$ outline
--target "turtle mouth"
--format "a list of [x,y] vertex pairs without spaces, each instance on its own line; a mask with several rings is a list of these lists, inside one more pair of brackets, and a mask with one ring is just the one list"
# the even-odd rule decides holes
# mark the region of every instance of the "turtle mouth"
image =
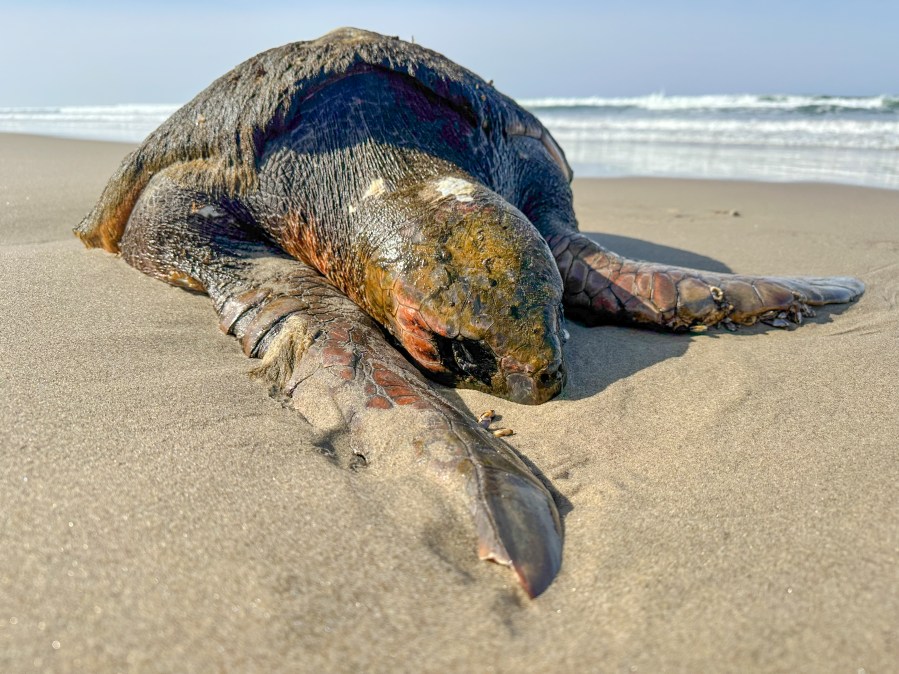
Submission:
[[519,404],[535,405],[544,403],[560,393],[567,379],[565,367],[559,363],[543,370],[535,376],[521,373],[511,373],[507,375],[506,380],[508,388],[508,399]]
[[[497,356],[489,345],[482,341],[462,338],[453,339],[435,334],[434,339],[445,373],[436,377],[441,383],[476,388],[521,404],[542,404],[562,391],[566,378],[566,371],[560,358],[537,372],[530,372],[515,360],[503,359],[501,368]],[[499,381],[496,375],[502,369]]]
[[434,335],[435,342],[441,362],[455,381],[464,382],[478,382],[491,389],[494,376],[498,370],[497,357],[491,348],[482,341],[465,338],[452,339],[441,335]]

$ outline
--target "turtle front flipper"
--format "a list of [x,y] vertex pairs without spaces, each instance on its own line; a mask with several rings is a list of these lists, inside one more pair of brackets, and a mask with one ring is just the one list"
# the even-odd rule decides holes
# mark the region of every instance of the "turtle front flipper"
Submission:
[[[546,590],[561,565],[561,528],[555,504],[549,492],[505,443],[477,425],[472,417],[459,411],[438,395],[420,373],[391,346],[369,318],[319,274],[300,262],[286,259],[264,283],[235,289],[221,307],[222,325],[240,339],[246,353],[263,359],[256,371],[290,399],[292,406],[314,425],[323,414],[332,430],[348,433],[353,452],[375,467],[381,465],[404,471],[425,467],[435,478],[466,496],[479,536],[479,557],[512,567],[526,592],[533,598]],[[264,262],[270,275],[275,267],[270,260]],[[259,280],[261,269],[251,275]]]
[[763,277],[709,272],[632,260],[608,251],[581,234],[567,233],[547,237],[565,284],[564,301],[568,314],[588,324],[625,323],[676,330],[699,326],[721,325],[731,329],[761,321],[777,327],[789,327],[814,314],[811,307],[855,301],[864,291],[864,283],[852,277]]
[[242,225],[239,205],[185,188],[165,172],[154,176],[136,204],[119,246],[126,261],[144,272],[174,284],[208,292],[219,315],[221,329],[238,337],[246,355],[262,359],[256,373],[273,384],[312,425],[347,435],[352,450],[373,467],[412,475],[423,471],[466,499],[478,532],[480,557],[511,566],[530,597],[541,594],[556,576],[561,564],[561,525],[551,494],[506,444],[477,425],[475,419],[451,406],[387,340],[371,319],[314,269],[292,258]]

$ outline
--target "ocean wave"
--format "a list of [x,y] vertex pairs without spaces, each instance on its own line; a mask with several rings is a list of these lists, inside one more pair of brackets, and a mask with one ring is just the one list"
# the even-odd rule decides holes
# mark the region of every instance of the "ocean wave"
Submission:
[[[657,94],[633,98],[547,98],[522,101],[540,118],[564,150],[577,175],[663,175],[693,177],[727,177],[772,180],[825,180],[899,189],[899,96],[860,97],[723,95],[682,97]],[[173,104],[123,104],[98,106],[0,107],[0,131],[139,143],[180,106]]]
[[780,95],[755,95],[747,94],[725,95],[671,96],[661,93],[635,97],[622,97],[544,98],[522,99],[518,101],[523,106],[537,112],[548,109],[588,108],[613,110],[634,109],[653,111],[705,111],[774,110],[804,114],[817,114],[858,111],[899,113],[899,96],[889,95],[862,97]]
[[0,131],[39,134],[76,138],[130,142],[140,142],[174,112],[180,106],[171,104],[121,104],[117,105],[87,106],[25,107],[0,107]]
[[537,113],[541,120],[559,143],[596,141],[653,143],[657,142],[726,145],[754,145],[758,146],[875,149],[893,150],[899,148],[899,121],[813,118],[795,119],[744,119],[622,118],[618,117],[582,118]]
[[120,105],[94,106],[25,107],[0,107],[0,120],[21,121],[59,122],[132,122],[150,119],[164,120],[180,106],[168,104],[122,104]]

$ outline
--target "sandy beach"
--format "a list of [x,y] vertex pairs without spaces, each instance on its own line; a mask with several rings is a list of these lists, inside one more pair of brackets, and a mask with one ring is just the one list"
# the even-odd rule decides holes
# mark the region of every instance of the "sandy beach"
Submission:
[[220,333],[209,299],[151,280],[108,253],[86,250],[71,233],[131,145],[0,134],[0,672],[344,671],[889,672],[899,663],[899,341],[899,192],[832,185],[640,179],[576,179],[574,189],[581,228],[615,251],[636,257],[721,271],[859,276],[869,288],[859,303],[827,311],[795,331],[758,328],[673,336],[616,327],[569,326],[569,384],[563,396],[537,408],[521,406],[474,392],[446,392],[449,399],[476,414],[491,406],[516,433],[507,440],[546,476],[560,496],[566,539],[561,573],[543,597],[529,601],[506,569],[477,560],[471,522],[451,517],[429,479],[400,479],[375,463],[359,473],[345,470],[323,455],[312,429],[247,375],[252,366],[233,339]]

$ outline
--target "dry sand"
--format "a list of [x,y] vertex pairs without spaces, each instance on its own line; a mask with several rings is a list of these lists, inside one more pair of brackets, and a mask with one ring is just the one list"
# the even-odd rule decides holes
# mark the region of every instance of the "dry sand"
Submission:
[[232,339],[219,333],[209,301],[143,276],[109,254],[85,250],[70,231],[92,204],[128,145],[0,135],[0,672],[229,671],[679,671],[888,672],[899,663],[899,490],[897,486],[899,319],[899,193],[839,186],[631,179],[575,181],[581,226],[621,253],[719,270],[859,275],[869,286],[863,300],[793,331],[765,330],[673,336],[619,328],[570,328],[570,386],[561,398],[534,409],[467,392],[448,394],[476,413],[491,405],[516,432],[510,442],[546,474],[565,500],[565,558],[560,576],[538,601],[527,600],[507,570],[476,559],[470,522],[448,520],[429,481],[401,481],[374,465],[358,474],[337,467],[315,447],[313,431],[246,375],[251,366]]

